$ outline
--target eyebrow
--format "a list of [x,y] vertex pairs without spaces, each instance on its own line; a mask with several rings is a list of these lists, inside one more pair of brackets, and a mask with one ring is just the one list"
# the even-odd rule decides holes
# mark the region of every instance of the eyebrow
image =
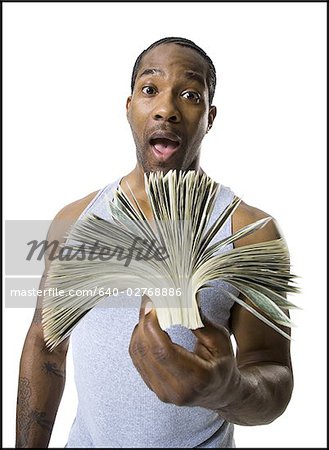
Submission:
[[[205,81],[204,76],[197,72],[190,70],[189,70],[184,73],[186,79],[194,80],[198,82],[202,85],[204,86],[205,85]],[[157,68],[147,68],[140,74],[138,78],[140,78],[144,76],[153,75],[165,76],[165,72],[161,69]]]
[[186,71],[185,74],[186,78],[189,79],[195,80],[200,83],[200,84],[204,86],[205,85],[205,81],[204,76],[197,72],[193,71]]
[[163,70],[156,68],[148,68],[150,69],[145,69],[139,76],[139,78],[143,76],[152,75],[159,75],[164,76],[165,74]]

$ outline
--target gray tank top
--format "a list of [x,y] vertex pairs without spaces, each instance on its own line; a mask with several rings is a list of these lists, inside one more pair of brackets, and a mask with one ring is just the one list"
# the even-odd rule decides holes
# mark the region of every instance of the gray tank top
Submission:
[[[66,448],[75,448],[234,448],[233,425],[224,420],[214,411],[199,407],[180,407],[162,402],[146,385],[132,363],[128,350],[132,332],[138,321],[141,298],[121,294],[116,297],[108,297],[84,316],[72,332],[71,339],[75,381],[78,395],[78,405],[75,419],[71,428]],[[211,288],[200,292],[201,308],[203,312],[213,323],[221,324],[229,329],[229,317],[233,301],[226,295],[225,289],[237,295],[236,289],[220,280],[214,280]],[[113,197],[113,193],[120,183],[121,177],[100,191],[81,215],[92,212],[107,220],[111,219],[105,202]],[[192,351],[196,340],[195,335],[188,329],[177,325],[166,330],[173,341]],[[210,225],[231,201],[234,195],[229,188],[221,185],[210,221]],[[231,235],[231,221],[228,220],[213,242]],[[231,244],[221,251],[226,251],[232,248]]]

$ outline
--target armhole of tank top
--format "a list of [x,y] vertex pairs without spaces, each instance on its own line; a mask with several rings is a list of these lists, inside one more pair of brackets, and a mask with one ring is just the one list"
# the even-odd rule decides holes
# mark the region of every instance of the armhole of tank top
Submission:
[[122,177],[121,177],[114,181],[115,182],[110,183],[101,189],[99,191],[91,201],[82,212],[78,218],[77,221],[81,220],[88,212],[91,208],[105,191],[109,189],[110,186],[113,190],[113,187],[117,187],[120,184]]
[[[218,193],[218,197],[220,194],[221,190],[226,191],[226,195],[228,196],[228,200],[227,205],[231,203],[235,195],[233,191],[228,187],[224,185],[220,184],[220,187]],[[228,219],[228,229],[231,236],[233,233],[233,222],[232,217],[231,215]],[[227,329],[231,337],[232,335],[233,337],[233,331],[230,325],[230,320],[229,318],[227,325]],[[239,295],[239,292],[232,286],[233,290],[235,290],[236,295]],[[230,307],[230,312],[235,304],[235,300]],[[231,249],[234,249],[234,243],[230,244]]]
[[[233,200],[235,196],[234,192],[227,186],[220,184],[218,194],[219,197],[221,190],[226,191],[226,195],[228,196],[228,200],[227,205],[229,205]],[[233,233],[233,227],[232,214],[228,219],[228,227],[230,235],[234,234]],[[234,247],[233,242],[231,248],[233,249]]]
[[[220,183],[218,183],[218,190],[216,196],[217,200],[219,200],[219,198],[222,193],[222,192],[228,197],[227,206],[231,203],[235,195],[233,191],[229,187],[224,185]],[[232,217],[231,215],[228,219],[229,231],[231,236],[233,233],[233,224]]]

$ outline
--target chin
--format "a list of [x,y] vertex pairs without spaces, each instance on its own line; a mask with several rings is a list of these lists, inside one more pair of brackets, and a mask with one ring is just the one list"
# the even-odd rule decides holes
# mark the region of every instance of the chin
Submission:
[[159,172],[163,172],[161,173],[165,174],[170,170],[172,169],[167,167],[166,168],[160,167],[155,167],[150,170],[143,171],[146,173]]
[[143,158],[141,158],[140,164],[143,169],[144,173],[155,172],[160,171],[158,172],[162,172],[165,174],[171,170],[184,170],[184,168],[185,164],[181,161],[178,160],[178,157],[176,160],[168,161],[157,161],[143,160]]
[[156,165],[152,165],[152,167],[149,166],[151,165],[143,166],[143,169],[144,173],[155,172],[160,171],[158,172],[162,172],[165,174],[170,170],[175,170],[175,169],[179,170],[179,166],[178,168],[177,165],[168,165],[168,163],[164,163],[162,164],[161,162]]

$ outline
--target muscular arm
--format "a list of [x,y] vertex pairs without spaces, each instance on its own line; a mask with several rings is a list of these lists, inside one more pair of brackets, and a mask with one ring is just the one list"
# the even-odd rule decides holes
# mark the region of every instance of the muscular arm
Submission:
[[[280,335],[239,305],[235,304],[232,310],[231,323],[232,330],[237,344],[237,366],[239,370],[239,374],[234,391],[234,395],[228,404],[220,409],[220,414],[231,422],[242,425],[258,425],[270,423],[284,412],[290,400],[293,388],[293,378],[290,354],[290,344],[288,340]],[[253,243],[271,240],[281,237],[276,222],[272,221],[263,229],[235,243],[236,247]],[[233,223],[233,228],[237,229],[266,215],[262,212],[243,204]],[[283,328],[285,332],[289,334],[289,329]]]
[[[283,337],[253,316],[239,305],[235,305],[232,318],[232,326],[237,344],[237,363],[238,373],[232,388],[232,395],[227,404],[219,409],[220,415],[230,422],[242,425],[260,425],[270,423],[282,414],[288,405],[293,389],[293,377],[289,349],[289,342]],[[286,333],[290,331],[285,328]]]
[[[46,347],[44,342],[41,321],[41,310],[42,298],[39,298],[35,314],[25,341],[20,362],[20,368],[18,388],[16,425],[16,448],[47,448],[49,443],[51,433],[55,418],[65,385],[65,362],[68,342],[64,343],[53,352],[49,352]],[[40,285],[40,289],[43,289],[45,276],[43,276]]]
[[[39,296],[34,316],[25,340],[20,361],[17,404],[16,425],[16,448],[47,448],[50,440],[52,430],[65,385],[65,373],[66,357],[68,346],[68,339],[58,346],[51,353],[47,348],[44,341],[41,319],[42,297]],[[57,239],[61,244],[65,239],[66,233],[70,225],[75,222],[86,205],[91,201],[95,194],[93,193],[81,200],[69,205],[59,212],[50,226],[47,238],[49,242]],[[40,283],[40,290],[44,290],[44,285],[50,265],[47,253],[45,255],[45,270]]]

